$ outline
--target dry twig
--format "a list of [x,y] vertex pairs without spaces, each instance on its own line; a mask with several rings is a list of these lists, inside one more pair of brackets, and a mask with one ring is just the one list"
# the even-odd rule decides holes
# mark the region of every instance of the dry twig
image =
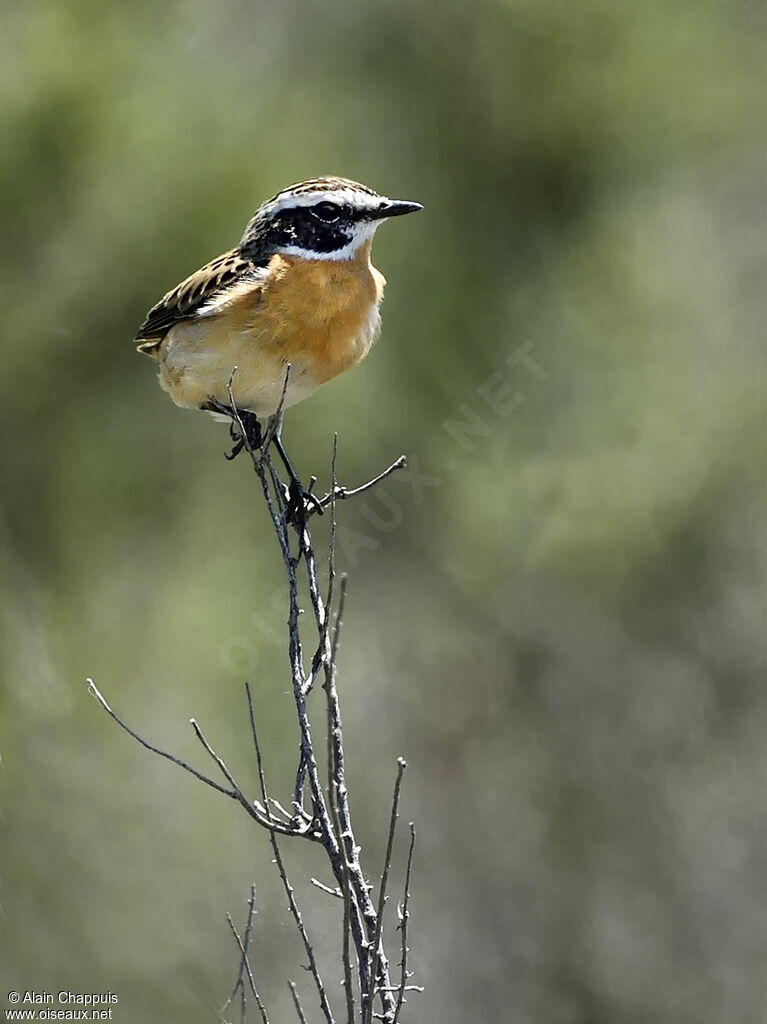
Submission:
[[[383,920],[405,762],[399,758],[378,904],[374,904],[362,867],[353,828],[347,784],[340,703],[337,684],[336,665],[346,590],[345,578],[336,588],[335,547],[337,502],[361,494],[406,464],[403,456],[371,480],[355,488],[340,487],[337,480],[337,438],[334,442],[329,491],[321,499],[311,494],[315,478],[305,490],[295,476],[280,440],[282,402],[256,449],[233,400],[230,379],[229,390],[234,439],[247,450],[257,476],[277,541],[288,583],[288,659],[299,734],[298,764],[293,785],[291,813],[269,795],[251,688],[246,682],[246,697],[261,799],[248,799],[222,757],[213,748],[194,719],[190,720],[196,737],[227,783],[218,783],[184,761],[146,741],[114,712],[91,680],[88,688],[115,722],[145,748],[174,763],[210,787],[238,802],[255,822],[267,831],[292,918],[301,939],[325,1024],[335,1024],[331,1002],[278,844],[278,836],[307,839],[323,847],[336,885],[331,887],[312,878],[312,884],[343,901],[341,958],[347,1024],[370,1024],[373,1018],[397,1024],[407,991],[418,988],[409,984],[407,932],[415,830],[412,825],[404,892],[400,913],[401,944],[400,984],[391,984],[384,939]],[[241,1020],[246,1020],[246,978],[264,1024],[269,1021],[247,957],[255,908],[255,888],[251,890],[246,930],[242,939],[228,917],[240,951],[240,963],[234,988],[224,1010],[228,1010],[239,992]],[[323,784],[307,706],[315,681],[321,676],[325,701],[327,790]],[[309,524],[312,515],[329,509],[330,540],[326,590],[324,596]],[[300,630],[300,593],[302,581],[311,606],[316,643],[308,674],[305,668],[304,645]],[[275,446],[291,475],[290,485],[284,482],[270,456]],[[289,986],[298,1018],[304,1024],[306,1018],[293,981]],[[355,987],[359,990],[359,1016],[355,1001]],[[287,387],[289,367],[283,385],[283,402]],[[352,950],[356,961],[356,987],[354,976]],[[381,1011],[373,1011],[376,997]]]
[[253,921],[255,914],[256,886],[252,883],[250,897],[248,903],[248,915],[244,937],[240,936],[233,922],[231,915],[227,914],[226,919],[237,943],[241,955],[238,973],[233,989],[221,1012],[222,1019],[224,1014],[232,1004],[238,992],[240,993],[240,1018],[241,1024],[245,1023],[247,1000],[244,979],[246,975],[260,1014],[262,1024],[269,1024],[267,1013],[256,984],[248,955]]

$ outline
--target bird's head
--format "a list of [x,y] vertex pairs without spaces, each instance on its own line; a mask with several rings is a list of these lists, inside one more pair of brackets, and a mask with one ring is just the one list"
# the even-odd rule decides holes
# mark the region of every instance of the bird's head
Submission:
[[248,224],[239,247],[244,254],[255,257],[278,253],[313,260],[352,260],[360,248],[371,239],[379,225],[386,219],[421,210],[423,206],[414,202],[387,199],[364,185],[347,179],[332,177],[322,177],[301,182],[284,189],[261,206]]

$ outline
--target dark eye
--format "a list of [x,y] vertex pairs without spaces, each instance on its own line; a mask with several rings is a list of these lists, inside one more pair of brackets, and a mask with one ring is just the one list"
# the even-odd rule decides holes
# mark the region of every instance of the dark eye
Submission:
[[311,208],[311,212],[318,218],[323,221],[329,223],[336,221],[339,217],[341,212],[340,207],[333,203],[328,201],[324,201],[317,204]]

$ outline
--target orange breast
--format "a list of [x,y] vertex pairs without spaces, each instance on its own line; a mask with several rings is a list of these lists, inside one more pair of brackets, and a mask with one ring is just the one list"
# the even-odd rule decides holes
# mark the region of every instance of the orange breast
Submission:
[[265,417],[274,413],[281,400],[287,363],[292,366],[284,408],[304,399],[324,383],[362,360],[375,340],[379,321],[378,308],[385,282],[383,276],[369,263],[369,247],[364,247],[352,261],[314,261],[275,255],[262,279],[233,287],[215,313],[182,321],[174,325],[162,341],[156,356],[160,365],[160,382],[179,406],[200,408],[212,397],[225,404],[228,400],[228,384],[231,378],[236,405]]
[[[347,261],[309,260],[279,255],[273,257],[259,300],[250,313],[250,328],[256,332],[262,344],[272,348],[287,362],[303,364],[313,373],[319,383],[324,382],[359,362],[366,355],[374,340],[378,324],[377,308],[383,293],[384,277],[369,263],[369,246],[361,249],[355,259]],[[248,311],[241,311],[248,320]]]

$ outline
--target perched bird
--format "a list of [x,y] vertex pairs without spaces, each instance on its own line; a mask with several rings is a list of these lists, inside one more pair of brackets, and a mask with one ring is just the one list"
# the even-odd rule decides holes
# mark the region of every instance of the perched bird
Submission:
[[201,268],[164,296],[149,312],[136,337],[138,350],[158,362],[160,383],[177,405],[232,416],[229,388],[236,408],[262,421],[309,396],[322,384],[359,363],[370,350],[380,327],[379,307],[386,279],[369,262],[373,235],[383,220],[423,209],[419,203],[387,199],[362,184],[336,177],[321,177],[291,185],[260,206],[248,224],[238,245]]

